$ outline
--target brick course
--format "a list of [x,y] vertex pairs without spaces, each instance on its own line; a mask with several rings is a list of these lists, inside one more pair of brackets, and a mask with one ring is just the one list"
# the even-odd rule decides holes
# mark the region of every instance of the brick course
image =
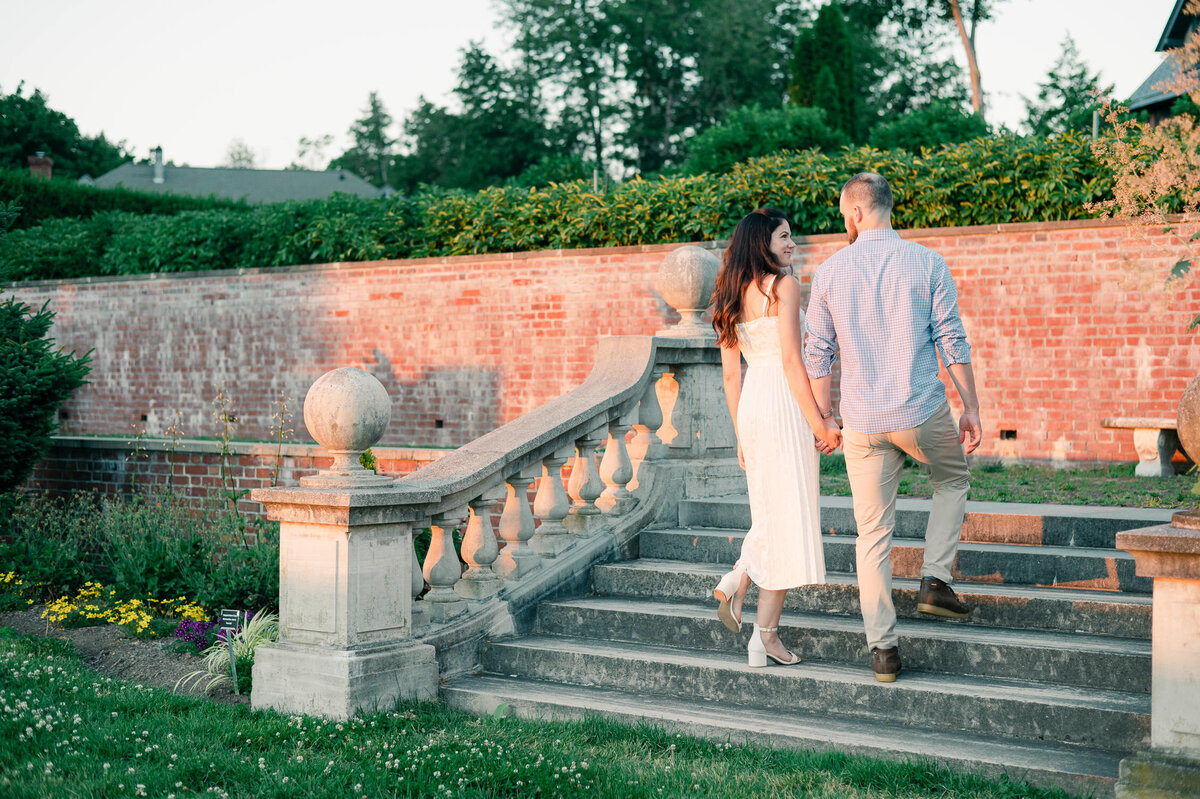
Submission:
[[[92,380],[64,407],[63,433],[128,436],[131,426],[162,437],[178,411],[187,436],[215,436],[211,402],[222,384],[232,399],[238,438],[269,439],[273,405],[281,392],[299,398],[325,370],[356,365],[377,375],[393,398],[393,420],[380,446],[458,446],[578,385],[593,365],[596,336],[653,333],[677,318],[652,289],[657,265],[678,244],[266,269],[10,284],[5,289],[37,308],[48,299],[57,316],[52,335],[69,350],[95,350]],[[1113,221],[1082,221],[906,231],[902,234],[943,253],[959,286],[961,313],[972,345],[986,431],[980,454],[1038,460],[1135,461],[1131,433],[1100,428],[1104,416],[1173,416],[1186,382],[1200,371],[1200,355],[1185,325],[1200,308],[1200,282],[1171,294],[1162,285],[1174,261],[1161,236],[1146,238]],[[844,236],[798,237],[798,272],[804,279],[845,241]],[[1015,431],[1016,439],[1001,440],[1000,430]]]

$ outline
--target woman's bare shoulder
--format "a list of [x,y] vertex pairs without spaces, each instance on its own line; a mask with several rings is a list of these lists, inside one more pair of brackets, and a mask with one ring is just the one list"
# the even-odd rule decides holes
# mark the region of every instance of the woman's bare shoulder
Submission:
[[799,302],[802,296],[802,290],[799,281],[793,276],[789,276],[794,279],[783,279],[778,282],[778,296],[781,301],[786,300]]

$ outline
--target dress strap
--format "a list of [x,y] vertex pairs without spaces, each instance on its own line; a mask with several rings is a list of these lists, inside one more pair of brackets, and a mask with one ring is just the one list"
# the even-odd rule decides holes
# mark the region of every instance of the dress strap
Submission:
[[761,316],[766,316],[770,300],[770,293],[776,277],[775,275],[771,275],[764,292],[764,298]]

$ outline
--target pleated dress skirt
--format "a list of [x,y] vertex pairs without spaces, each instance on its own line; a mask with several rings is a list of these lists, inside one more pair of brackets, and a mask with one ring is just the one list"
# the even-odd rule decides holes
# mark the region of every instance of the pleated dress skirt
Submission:
[[738,411],[738,430],[745,461],[752,523],[742,545],[739,564],[760,589],[779,590],[827,581],[821,539],[819,493],[819,455],[815,448],[812,430],[790,391],[780,358],[751,359],[745,375]]

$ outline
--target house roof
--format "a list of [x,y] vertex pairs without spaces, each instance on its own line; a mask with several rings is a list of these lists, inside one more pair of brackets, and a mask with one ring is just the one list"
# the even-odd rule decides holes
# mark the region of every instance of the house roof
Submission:
[[1183,13],[1183,8],[1187,0],[1177,0],[1157,45],[1156,51],[1161,52],[1167,49],[1181,47],[1189,29],[1195,20],[1194,16]]
[[1175,60],[1167,56],[1160,64],[1152,74],[1134,91],[1129,100],[1128,106],[1131,111],[1136,111],[1161,102],[1172,100],[1180,96],[1180,91],[1164,91],[1157,87],[1174,79],[1178,73]]
[[355,174],[342,170],[323,171],[180,167],[169,165],[163,166],[164,178],[162,183],[154,183],[154,166],[150,164],[130,164],[126,163],[95,179],[94,185],[103,188],[121,187],[144,192],[166,192],[194,196],[215,196],[221,198],[244,199],[251,203],[321,198],[340,192],[366,197],[380,197],[381,191]]

